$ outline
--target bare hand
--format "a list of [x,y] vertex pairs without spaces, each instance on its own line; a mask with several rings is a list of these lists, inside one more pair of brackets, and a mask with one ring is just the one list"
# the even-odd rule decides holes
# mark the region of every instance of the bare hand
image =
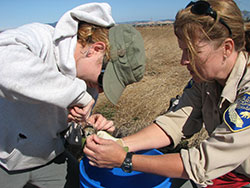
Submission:
[[93,125],[96,129],[97,130],[105,130],[111,133],[115,130],[115,127],[113,121],[109,120],[108,120],[100,114],[94,114],[90,116],[87,120],[87,122]]
[[68,119],[69,123],[70,121],[79,122],[86,122],[86,121],[89,117],[91,113],[93,106],[95,102],[95,101],[93,98],[87,105],[83,107],[77,106],[78,105],[69,108],[68,111],[69,109]]
[[92,135],[87,138],[86,143],[86,144],[83,151],[87,157],[90,161],[90,165],[99,167],[100,168],[109,168],[120,167],[124,159],[125,159],[126,153],[122,147],[114,141],[100,138],[96,135]]

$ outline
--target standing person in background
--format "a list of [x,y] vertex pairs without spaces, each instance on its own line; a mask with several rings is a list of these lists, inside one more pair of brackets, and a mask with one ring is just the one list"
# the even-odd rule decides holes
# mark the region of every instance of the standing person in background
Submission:
[[[122,138],[123,143],[129,148],[128,154],[116,142],[100,138],[95,135],[89,136],[84,151],[93,166],[112,168],[113,167],[121,167],[124,171],[129,172],[133,170],[156,174],[172,178],[174,188],[182,186],[176,184],[181,181],[192,180],[196,185],[183,184],[182,187],[211,187],[215,188],[248,186],[250,182],[250,144],[249,140],[250,132],[250,74],[249,23],[244,23],[241,12],[233,0],[210,0],[204,1],[200,0],[189,4],[186,8],[178,12],[174,24],[175,33],[178,39],[179,46],[182,51],[181,65],[186,66],[194,81],[192,87],[185,89],[177,105],[173,106],[165,114],[158,117],[152,124],[133,135]],[[149,156],[130,153],[136,151],[167,146],[176,147],[183,137],[188,138],[200,131],[203,127],[207,130],[209,137],[196,146],[186,149],[181,149],[179,153],[167,154],[156,156]]]
[[[21,188],[28,183],[35,187],[48,188],[79,187],[79,172],[77,160],[64,150],[64,137],[60,134],[69,127],[68,121],[91,121],[98,129],[113,130],[113,125],[111,121],[106,121],[103,127],[101,116],[95,115],[88,119],[94,103],[95,93],[104,91],[110,101],[116,104],[126,85],[139,81],[143,76],[145,65],[145,58],[143,41],[141,35],[132,26],[124,25],[114,26],[114,21],[111,15],[111,7],[105,3],[91,3],[79,6],[64,14],[55,27],[45,24],[34,23],[25,25],[18,28],[5,31],[0,34],[0,125],[1,129],[0,136],[0,188],[14,187]],[[92,88],[92,95],[88,93],[87,88]]]

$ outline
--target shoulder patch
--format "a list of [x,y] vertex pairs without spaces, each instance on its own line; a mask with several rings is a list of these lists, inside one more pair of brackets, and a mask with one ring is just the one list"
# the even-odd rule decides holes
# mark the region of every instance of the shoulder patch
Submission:
[[250,93],[248,92],[241,96],[241,98],[237,99],[235,103],[229,106],[229,107],[224,113],[223,117],[224,121],[231,131],[236,132],[238,132],[246,129],[250,127]]

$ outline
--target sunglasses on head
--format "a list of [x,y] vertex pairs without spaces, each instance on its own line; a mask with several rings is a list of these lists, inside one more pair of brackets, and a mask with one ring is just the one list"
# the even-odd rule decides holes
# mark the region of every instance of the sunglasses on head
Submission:
[[[191,1],[186,7],[187,8],[191,6],[193,7],[191,7],[191,11],[193,14],[200,15],[208,15],[215,19],[215,20],[217,19],[217,15],[216,11],[214,11],[209,3],[205,1],[200,0],[200,1],[195,2]],[[228,30],[229,31],[229,35],[232,36],[232,32],[230,28],[222,18],[219,18],[219,22],[225,26]]]

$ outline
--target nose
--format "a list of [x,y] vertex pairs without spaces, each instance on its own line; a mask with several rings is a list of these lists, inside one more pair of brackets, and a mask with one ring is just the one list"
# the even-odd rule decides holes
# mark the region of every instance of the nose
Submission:
[[184,66],[190,64],[190,61],[188,56],[186,52],[185,54],[183,51],[180,64]]

